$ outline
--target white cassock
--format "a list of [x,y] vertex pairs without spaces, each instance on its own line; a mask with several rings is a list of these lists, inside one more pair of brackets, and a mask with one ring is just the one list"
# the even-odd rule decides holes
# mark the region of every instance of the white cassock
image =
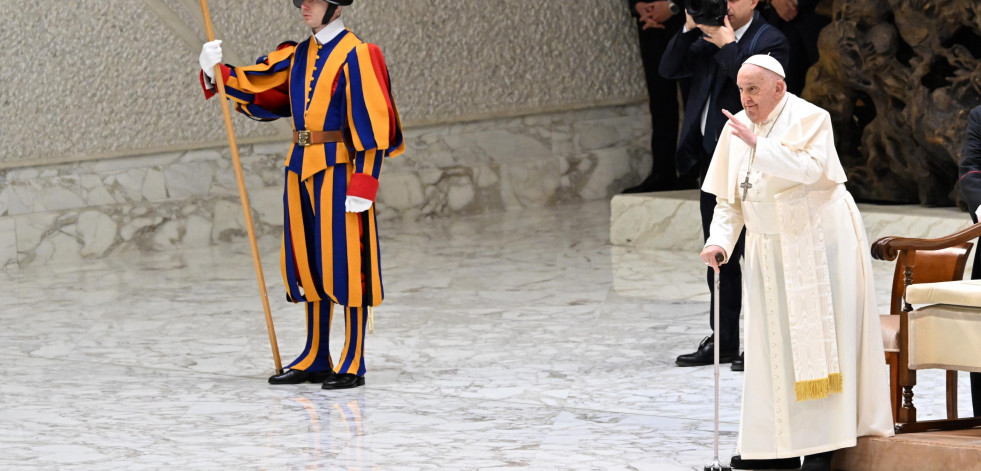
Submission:
[[[893,432],[888,381],[874,291],[869,245],[860,213],[843,183],[846,179],[834,146],[829,113],[788,92],[764,123],[754,127],[743,110],[735,116],[759,136],[755,153],[726,126],[713,156],[702,190],[718,196],[707,245],[718,245],[730,254],[742,228],[746,227],[745,259],[743,263],[743,311],[745,318],[745,375],[738,445],[742,459],[769,459],[801,456],[854,446],[859,435],[891,436]],[[798,401],[802,391],[812,398]],[[749,183],[743,202],[743,182]],[[807,387],[813,383],[821,387],[815,390]],[[827,313],[815,316],[804,312]]]

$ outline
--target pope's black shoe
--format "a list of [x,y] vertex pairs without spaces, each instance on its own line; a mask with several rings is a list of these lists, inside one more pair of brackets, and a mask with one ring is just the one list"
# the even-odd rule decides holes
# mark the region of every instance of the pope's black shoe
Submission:
[[345,373],[334,375],[323,382],[322,389],[332,390],[335,389],[345,389],[354,388],[365,384],[365,380],[363,376],[359,376],[355,374]]
[[[707,336],[701,342],[698,348],[695,352],[678,356],[676,360],[676,365],[684,367],[710,365],[714,363],[714,356],[713,349],[714,343],[713,336]],[[732,351],[720,351],[720,363],[729,363],[739,357],[737,349]]]
[[742,459],[740,455],[733,455],[730,461],[730,466],[734,469],[747,469],[751,470],[756,469],[796,469],[800,467],[801,463],[799,458],[767,459]]
[[744,371],[744,354],[741,353],[738,357],[732,361],[730,367],[732,371],[736,371],[740,372]]
[[306,382],[315,383],[320,383],[334,375],[334,371],[330,370],[317,372],[311,372],[303,370],[290,369],[281,374],[271,376],[268,380],[269,384],[298,384]]
[[833,451],[830,452],[820,453],[812,455],[806,455],[801,467],[801,471],[831,471],[831,464],[833,453]]

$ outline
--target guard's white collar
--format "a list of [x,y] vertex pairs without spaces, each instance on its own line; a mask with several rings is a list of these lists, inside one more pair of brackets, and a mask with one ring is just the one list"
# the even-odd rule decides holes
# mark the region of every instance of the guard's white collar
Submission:
[[322,45],[327,43],[346,30],[342,20],[339,16],[338,18],[326,25],[318,32],[314,35],[317,41]]

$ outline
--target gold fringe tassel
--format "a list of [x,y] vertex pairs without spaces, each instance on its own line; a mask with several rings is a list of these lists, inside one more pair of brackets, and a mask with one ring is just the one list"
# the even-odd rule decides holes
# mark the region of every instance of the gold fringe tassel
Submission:
[[843,381],[841,373],[832,373],[829,377],[829,381],[830,393],[841,393],[843,390]]
[[799,381],[795,383],[796,401],[802,401],[816,399],[820,399],[828,396],[830,383],[829,378],[822,378],[822,379]]
[[373,310],[371,306],[370,306],[368,307],[367,308],[367,319],[368,333],[370,334],[374,334],[374,321]]
[[801,401],[825,398],[833,393],[840,393],[843,389],[843,380],[840,373],[832,373],[829,377],[813,380],[801,381],[795,382],[795,392],[797,401]]

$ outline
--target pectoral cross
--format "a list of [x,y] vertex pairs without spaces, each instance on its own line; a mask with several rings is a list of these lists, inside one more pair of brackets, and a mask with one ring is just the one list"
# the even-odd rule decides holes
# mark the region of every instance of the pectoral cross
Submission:
[[740,183],[739,186],[743,190],[742,201],[746,201],[748,189],[752,188],[753,185],[749,183],[749,171],[747,171],[746,177],[744,181],[745,182]]

